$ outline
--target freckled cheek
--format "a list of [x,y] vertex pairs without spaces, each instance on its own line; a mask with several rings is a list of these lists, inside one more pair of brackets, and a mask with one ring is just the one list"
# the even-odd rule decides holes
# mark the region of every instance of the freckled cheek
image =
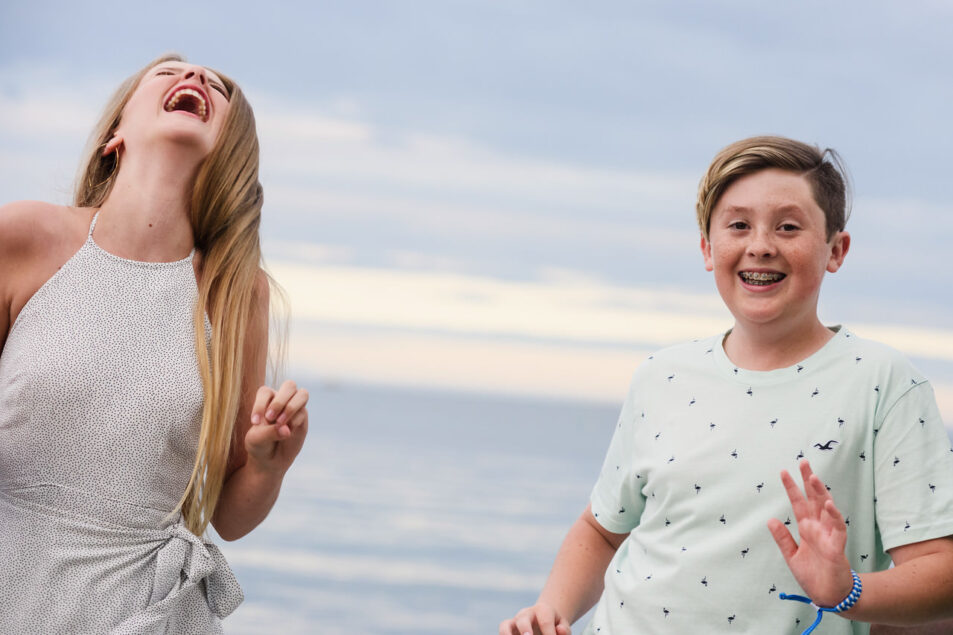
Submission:
[[736,264],[739,258],[742,254],[736,249],[732,249],[730,245],[720,245],[712,244],[711,253],[712,264],[715,271],[722,271],[727,273],[733,275]]

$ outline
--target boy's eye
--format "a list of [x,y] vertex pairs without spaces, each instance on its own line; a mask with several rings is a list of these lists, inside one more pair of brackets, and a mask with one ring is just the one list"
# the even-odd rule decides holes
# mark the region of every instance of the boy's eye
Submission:
[[789,223],[785,223],[780,226],[780,229],[785,232],[791,232],[796,231],[800,228],[797,225]]
[[155,75],[172,75],[173,73],[171,70],[164,69],[156,71]]
[[736,221],[728,225],[730,229],[741,230],[747,229],[749,225],[743,221]]

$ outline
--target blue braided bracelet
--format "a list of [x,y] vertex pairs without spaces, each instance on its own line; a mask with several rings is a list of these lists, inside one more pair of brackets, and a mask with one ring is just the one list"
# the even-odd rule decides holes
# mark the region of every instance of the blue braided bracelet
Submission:
[[813,624],[802,633],[802,635],[807,635],[813,631],[821,621],[824,612],[840,613],[848,610],[854,606],[860,597],[862,590],[862,584],[859,576],[855,570],[851,569],[851,573],[853,580],[853,586],[849,594],[839,603],[833,607],[819,607],[809,598],[803,596],[780,593],[778,599],[785,600],[793,600],[809,604],[817,610],[817,616]]

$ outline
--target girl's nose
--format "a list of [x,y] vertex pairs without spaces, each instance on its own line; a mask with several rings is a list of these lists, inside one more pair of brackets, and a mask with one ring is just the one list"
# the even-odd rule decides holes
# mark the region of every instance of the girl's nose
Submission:
[[187,79],[194,79],[202,85],[206,85],[206,77],[204,69],[196,67],[198,68],[191,68],[185,73],[184,78]]

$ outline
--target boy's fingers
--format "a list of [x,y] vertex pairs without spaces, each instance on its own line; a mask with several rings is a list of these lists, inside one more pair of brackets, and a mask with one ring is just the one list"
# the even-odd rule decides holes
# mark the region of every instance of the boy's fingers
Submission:
[[781,475],[781,480],[790,502],[796,518],[799,519],[806,515],[807,511],[807,501],[800,489],[790,475],[786,470],[782,470]]
[[813,473],[808,459],[801,459],[799,462],[799,468],[802,476],[802,480],[806,483],[810,477]]
[[813,474],[811,479],[810,484],[817,496],[825,501],[828,500],[833,500],[823,481],[815,474]]
[[805,485],[806,489],[809,490],[809,496],[812,506],[812,516],[820,520],[824,512],[824,508],[827,501],[832,499],[829,493],[821,480],[817,476],[812,474],[810,480]]
[[547,612],[541,615],[537,612],[536,619],[540,632],[545,635],[556,635],[556,626],[555,615]]
[[800,460],[800,467],[806,495],[808,499],[813,501],[820,505],[816,510],[819,514],[823,505],[823,501],[829,498],[829,493],[820,478],[813,472],[807,459]]
[[778,519],[770,519],[768,522],[768,527],[786,562],[789,562],[797,552],[798,546],[793,537],[786,527]]
[[253,425],[265,422],[265,412],[274,395],[274,390],[267,386],[261,386],[257,391],[251,414],[251,421]]
[[518,614],[514,621],[514,625],[520,635],[527,633],[535,633],[533,626],[533,622],[531,615],[523,614]]
[[828,499],[825,503],[824,508],[826,524],[835,528],[845,528],[846,524],[843,516],[832,499]]

